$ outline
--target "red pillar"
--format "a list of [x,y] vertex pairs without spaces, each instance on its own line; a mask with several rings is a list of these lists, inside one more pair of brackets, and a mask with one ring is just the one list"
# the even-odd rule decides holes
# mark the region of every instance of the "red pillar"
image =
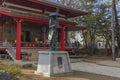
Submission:
[[47,33],[43,32],[44,44],[44,50],[46,47],[46,34]]
[[65,30],[65,42],[67,42],[68,38],[68,27],[66,27]]
[[16,60],[20,60],[21,48],[21,25],[22,19],[15,19],[16,23]]
[[2,46],[3,38],[3,24],[2,15],[0,15],[0,46]]
[[43,42],[43,46],[45,50],[46,46],[46,27],[44,25],[42,28],[42,34],[43,38],[42,36]]
[[65,49],[64,41],[65,37],[65,34],[64,27],[62,27],[61,32],[61,49],[59,50],[64,51]]

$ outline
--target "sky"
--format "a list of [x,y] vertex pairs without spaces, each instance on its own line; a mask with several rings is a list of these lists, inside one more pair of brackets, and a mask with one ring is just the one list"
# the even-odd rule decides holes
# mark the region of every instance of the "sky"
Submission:
[[[97,1],[102,1],[104,3],[109,3],[113,1],[111,0],[99,0]],[[57,0],[49,0],[47,1],[57,2]],[[119,0],[119,4],[120,2],[120,0]]]
[[57,0],[49,0],[47,1],[57,2]]
[[[98,4],[97,2],[98,6],[100,3],[111,4],[112,4],[112,0],[98,0]],[[120,0],[119,1],[116,8],[118,9],[116,10],[120,13]],[[47,1],[57,2],[57,0],[49,0]],[[120,15],[120,14],[119,14],[119,15]]]

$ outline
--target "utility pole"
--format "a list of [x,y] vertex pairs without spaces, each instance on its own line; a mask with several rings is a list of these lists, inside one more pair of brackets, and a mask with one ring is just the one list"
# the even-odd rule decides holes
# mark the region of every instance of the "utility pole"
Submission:
[[114,4],[115,0],[112,0],[112,12],[111,25],[112,38],[112,60],[115,61],[116,61],[115,50],[115,28],[114,30],[115,26],[115,15],[114,6],[115,8]]

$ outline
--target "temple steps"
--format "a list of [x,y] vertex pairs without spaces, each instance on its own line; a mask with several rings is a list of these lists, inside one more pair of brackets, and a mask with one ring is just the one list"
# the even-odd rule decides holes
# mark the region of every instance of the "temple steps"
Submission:
[[11,58],[6,50],[8,49],[4,48],[0,48],[0,60],[2,60],[11,59]]
[[25,52],[31,55],[30,57],[29,55],[29,60],[34,61],[38,61],[38,57],[39,57],[38,51],[42,51],[46,49],[38,48],[22,48],[21,51],[24,52]]
[[[38,48],[21,48],[21,53],[27,53],[28,55],[28,60],[33,61],[38,61],[38,57],[39,57],[38,51],[42,51],[46,49]],[[6,48],[2,47],[0,49],[0,59],[4,59],[5,61],[7,59],[14,60],[15,62],[16,58],[15,60],[16,55],[15,50],[17,48],[13,48],[12,52],[9,48],[5,47]],[[27,60],[26,58],[25,61]],[[13,53],[13,51],[14,51],[14,52]],[[24,62],[24,59],[23,60]]]

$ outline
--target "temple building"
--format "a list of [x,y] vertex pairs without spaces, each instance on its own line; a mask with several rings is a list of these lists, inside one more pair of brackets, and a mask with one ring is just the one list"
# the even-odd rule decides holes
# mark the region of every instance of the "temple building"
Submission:
[[61,27],[61,37],[60,44],[59,46],[60,50],[65,50],[65,43],[67,42],[68,36],[68,32],[70,31],[81,30],[86,28],[84,27],[77,26],[77,23],[69,21],[67,20],[70,18],[72,18],[85,15],[88,13],[86,12],[85,12],[67,7],[62,5],[44,0],[0,0],[0,50],[2,53],[4,49],[10,56],[11,56],[13,60],[21,60],[21,53],[23,52],[32,53],[32,57],[38,56],[36,55],[37,51],[42,49],[46,49],[49,47],[48,44],[47,37],[49,29],[49,14],[57,11],[55,10],[58,8],[59,8],[59,12],[61,15],[61,17],[59,19],[59,24]]

